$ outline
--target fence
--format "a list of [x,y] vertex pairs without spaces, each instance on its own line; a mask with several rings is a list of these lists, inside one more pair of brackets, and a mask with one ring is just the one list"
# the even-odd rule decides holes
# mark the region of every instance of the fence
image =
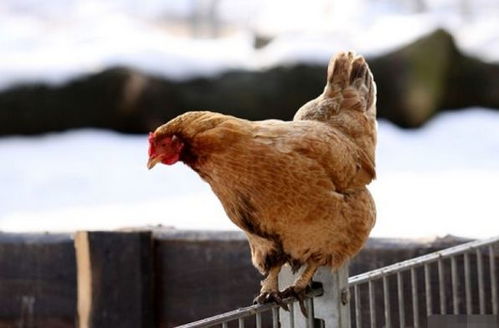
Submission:
[[[332,275],[328,268],[320,268],[315,275],[311,291],[306,295],[305,306],[307,313],[307,318],[302,314],[295,299],[289,298],[284,301],[289,307],[289,312],[282,310],[275,304],[256,305],[236,310],[184,325],[178,327],[189,328],[221,326],[222,328],[235,327],[242,328],[247,326],[259,328],[266,327],[284,327],[299,328],[304,327],[308,328],[317,327],[331,328],[336,327],[349,327],[348,304],[348,287],[347,283],[348,273],[346,266]],[[279,276],[279,284],[283,286],[290,285],[299,273],[292,274],[288,267],[284,267]]]
[[[355,276],[349,279],[350,290],[353,295],[354,314],[353,327],[365,327],[363,313],[368,313],[369,327],[389,327],[396,326],[405,327],[409,325],[415,327],[425,327],[427,316],[439,314],[498,314],[497,276],[496,267],[495,247],[499,246],[499,236],[485,240],[471,242],[398,263],[376,270]],[[376,302],[376,284],[381,281],[383,302]],[[393,302],[390,292],[392,286],[396,286],[397,293],[396,297],[397,307],[392,306]],[[376,318],[380,308],[374,304],[382,304],[383,312],[383,318]],[[368,311],[362,311],[366,295],[368,303]],[[410,295],[410,306],[406,302],[406,294]],[[424,293],[419,291],[424,284]],[[488,257],[488,263],[484,262],[484,257]],[[410,280],[409,289],[405,281]],[[419,298],[424,294],[424,299]],[[464,293],[464,305],[462,299]]]
[[[275,304],[266,304],[264,305],[254,305],[229,312],[206,319],[180,326],[178,326],[183,328],[208,327],[219,325],[223,327],[229,327],[229,324],[236,322],[239,328],[245,328],[247,322],[253,319],[256,327],[262,328],[265,314],[269,314],[268,318],[265,319],[271,319],[272,327],[276,328],[280,327],[280,322],[279,307]],[[322,286],[318,288],[314,289],[306,295],[305,306],[309,314],[313,311],[313,305],[312,298],[321,295],[323,292]],[[288,299],[285,302],[289,307],[288,319],[290,327],[295,327],[295,304],[294,300]],[[309,315],[304,321],[306,327],[314,327],[314,315]]]
[[[429,316],[439,314],[498,314],[498,305],[496,259],[499,237],[467,243],[401,262],[349,278],[347,268],[342,268],[332,275],[325,267],[318,271],[315,277],[312,292],[307,295],[306,305],[309,316],[305,318],[295,309],[296,301],[291,299],[286,300],[291,310],[287,313],[274,304],[257,305],[244,308],[180,326],[186,328],[220,326],[224,328],[253,326],[260,327],[325,327],[357,327],[425,327]],[[293,275],[285,268],[279,278],[279,283],[285,285],[292,281]],[[410,302],[406,302],[406,295],[410,295]],[[353,311],[349,310],[353,303]],[[397,306],[392,306],[396,300]],[[377,316],[381,311],[383,316]],[[381,298],[383,302],[376,302]]]

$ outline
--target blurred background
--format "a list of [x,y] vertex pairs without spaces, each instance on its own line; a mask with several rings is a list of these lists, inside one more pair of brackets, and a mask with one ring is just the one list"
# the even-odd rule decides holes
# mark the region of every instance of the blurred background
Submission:
[[2,0],[0,10],[0,231],[13,232],[40,231],[74,231],[80,229],[114,229],[126,227],[162,226],[183,229],[236,230],[207,184],[183,164],[147,171],[147,132],[184,111],[203,109],[217,111],[251,119],[290,119],[302,104],[322,93],[328,60],[337,51],[352,50],[367,57],[378,85],[379,140],[377,157],[378,179],[371,186],[379,211],[373,237],[429,237],[449,234],[480,239],[498,232],[496,197],[499,175],[499,2],[492,0],[316,0],[312,1],[228,0]]

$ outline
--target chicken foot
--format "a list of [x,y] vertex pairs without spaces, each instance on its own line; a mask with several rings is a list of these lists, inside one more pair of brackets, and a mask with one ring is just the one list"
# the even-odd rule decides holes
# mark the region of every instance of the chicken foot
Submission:
[[308,316],[307,310],[304,304],[305,296],[308,286],[319,266],[315,264],[308,264],[306,268],[299,278],[295,281],[293,285],[287,288],[281,293],[281,297],[284,298],[291,297],[295,297],[299,302],[300,307],[301,311],[305,317],[309,317]]
[[267,276],[261,283],[262,287],[259,295],[254,299],[253,304],[262,304],[267,303],[274,302],[283,308],[284,310],[289,311],[287,304],[283,302],[283,300],[278,288],[278,275],[281,269],[281,266],[276,266],[271,268]]

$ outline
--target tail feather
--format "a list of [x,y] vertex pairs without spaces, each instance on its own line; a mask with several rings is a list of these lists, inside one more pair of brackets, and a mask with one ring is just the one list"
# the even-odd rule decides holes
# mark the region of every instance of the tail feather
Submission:
[[309,119],[323,121],[329,121],[343,111],[349,109],[365,113],[369,118],[374,119],[376,115],[376,86],[371,72],[364,58],[352,52],[341,52],[330,60],[328,67],[327,80],[326,86],[322,95],[302,106],[295,115],[294,120]]
[[364,58],[352,52],[341,52],[331,59],[328,67],[327,82],[323,93],[315,99],[310,101],[301,107],[294,116],[294,120],[314,120],[324,122],[339,130],[356,143],[364,156],[360,161],[361,166],[367,169],[368,180],[372,179],[375,174],[374,170],[376,137],[376,86],[370,69]]
[[367,83],[369,82],[367,78],[368,77],[367,72],[368,72],[368,68],[366,63],[363,57],[357,57],[353,62],[351,66],[350,80],[350,84],[352,84],[353,85],[356,80],[359,80],[364,79],[364,82]]
[[325,98],[334,98],[341,95],[343,99],[340,103],[340,107],[345,108],[351,108],[367,112],[370,114],[375,114],[376,88],[372,74],[365,59],[361,56],[356,55],[352,52],[342,52],[331,59],[328,69],[327,83],[324,94]]
[[341,89],[345,88],[351,83],[349,78],[351,74],[352,68],[353,52],[341,52],[331,59],[328,68],[328,77],[327,75],[328,84],[336,86]]

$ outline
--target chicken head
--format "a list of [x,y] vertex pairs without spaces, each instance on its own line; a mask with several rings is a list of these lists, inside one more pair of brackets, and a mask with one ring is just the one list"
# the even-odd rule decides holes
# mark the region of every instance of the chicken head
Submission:
[[179,160],[184,144],[176,135],[166,136],[156,136],[156,134],[151,132],[149,135],[149,159],[147,165],[148,169],[152,168],[158,163],[162,163],[167,165],[171,165],[175,163]]

